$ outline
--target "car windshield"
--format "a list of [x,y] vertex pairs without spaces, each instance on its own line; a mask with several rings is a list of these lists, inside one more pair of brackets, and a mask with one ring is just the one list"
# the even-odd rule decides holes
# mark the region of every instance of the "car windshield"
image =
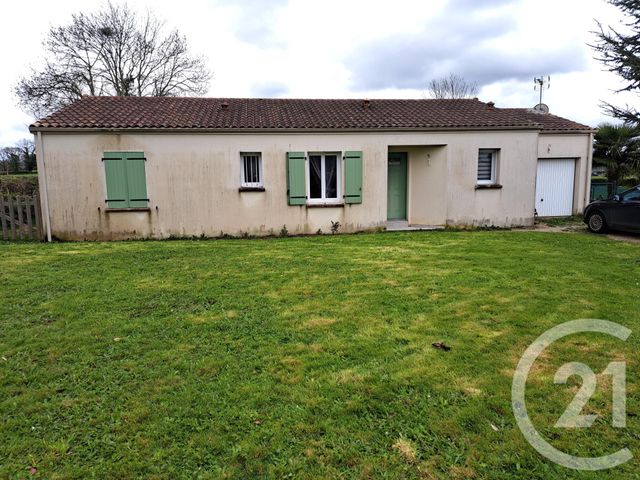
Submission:
[[631,199],[627,197],[627,196],[635,193],[639,191],[640,191],[640,185],[639,185],[630,189],[617,193],[612,194],[609,198],[609,200],[611,200],[617,197],[619,199],[626,199],[624,200]]
[[640,190],[638,187],[635,187],[635,188],[627,191],[622,194],[621,197],[624,201],[631,202],[636,202],[640,201]]

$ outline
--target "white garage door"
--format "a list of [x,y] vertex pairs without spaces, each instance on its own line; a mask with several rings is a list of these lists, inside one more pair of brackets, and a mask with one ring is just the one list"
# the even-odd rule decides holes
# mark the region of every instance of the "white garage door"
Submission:
[[537,171],[535,207],[539,216],[543,217],[548,216],[572,216],[574,189],[575,159],[538,159]]

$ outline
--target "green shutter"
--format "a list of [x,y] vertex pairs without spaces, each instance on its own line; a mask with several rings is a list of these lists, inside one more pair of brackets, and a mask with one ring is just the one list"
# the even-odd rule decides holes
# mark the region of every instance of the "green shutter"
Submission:
[[362,203],[362,180],[363,172],[362,151],[348,151],[344,153],[345,171],[345,190],[344,201],[348,204],[357,204]]
[[106,155],[103,159],[104,164],[107,189],[107,208],[127,208],[128,204],[127,191],[127,181],[125,161],[125,157],[121,154],[115,155],[112,153]]
[[288,205],[304,205],[306,201],[305,162],[304,152],[287,152],[287,185]]
[[139,157],[135,158],[127,156],[126,163],[129,208],[146,208],[148,204],[146,185],[145,166],[145,160]]
[[146,208],[148,205],[146,184],[144,152],[105,152],[103,159],[105,167],[105,175],[107,187],[107,208]]

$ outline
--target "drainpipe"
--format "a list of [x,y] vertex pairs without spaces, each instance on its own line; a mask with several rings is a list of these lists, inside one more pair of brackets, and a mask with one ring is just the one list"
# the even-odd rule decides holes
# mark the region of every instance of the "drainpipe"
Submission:
[[589,202],[590,204],[591,184],[592,171],[593,153],[593,148],[594,134],[590,132],[589,137],[586,172],[586,180],[585,197],[584,201],[583,210]]
[[46,230],[47,239],[48,243],[52,241],[48,196],[47,179],[45,167],[45,159],[42,136],[40,131],[38,131],[36,137],[36,157],[38,170],[39,188],[43,218]]

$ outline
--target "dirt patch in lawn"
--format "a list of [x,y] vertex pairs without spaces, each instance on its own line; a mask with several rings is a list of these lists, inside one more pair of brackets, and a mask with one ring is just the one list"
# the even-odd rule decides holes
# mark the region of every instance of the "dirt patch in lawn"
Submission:
[[615,232],[617,233],[606,234],[607,238],[614,240],[640,244],[640,235],[628,233]]
[[582,232],[588,232],[586,226],[583,222],[581,217],[577,216],[570,217],[557,217],[536,218],[535,226],[523,229],[526,231],[557,232],[569,233]]
[[[568,218],[566,222],[554,221],[548,223],[543,220],[531,227],[522,229],[519,231],[553,232],[551,233],[586,233],[590,235],[597,235],[590,233],[585,224],[578,220]],[[607,238],[612,240],[632,243],[636,244],[640,244],[640,235],[631,233],[619,232],[612,232],[605,235]]]
[[588,231],[585,225],[576,224],[558,225],[551,225],[543,223],[534,225],[536,226],[529,228],[525,229],[530,231],[551,232],[556,232],[573,233],[580,232],[584,233],[588,232]]

